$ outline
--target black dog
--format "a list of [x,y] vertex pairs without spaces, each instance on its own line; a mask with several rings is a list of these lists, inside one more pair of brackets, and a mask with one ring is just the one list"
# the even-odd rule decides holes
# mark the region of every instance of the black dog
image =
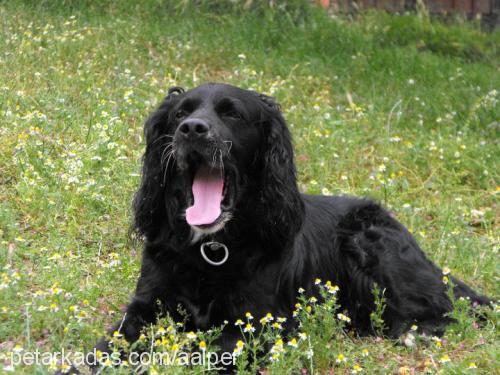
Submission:
[[[134,298],[127,309],[124,321],[116,326],[130,343],[137,340],[143,327],[154,322],[158,314],[168,313],[175,319],[180,319],[177,306],[182,305],[189,315],[187,330],[202,330],[241,318],[248,311],[258,318],[270,312],[275,316],[287,317],[290,323],[298,288],[302,287],[311,295],[315,294],[314,279],[330,280],[340,287],[338,298],[341,307],[349,312],[352,327],[362,334],[371,333],[370,313],[374,307],[373,287],[376,283],[385,293],[387,304],[383,317],[389,337],[398,337],[415,324],[426,334],[440,334],[450,319],[443,315],[452,309],[441,270],[428,259],[409,232],[385,210],[371,200],[346,197],[313,196],[301,194],[297,186],[291,136],[277,104],[270,97],[224,84],[206,84],[186,92],[180,88],[172,88],[161,105],[145,124],[146,149],[143,161],[142,183],[134,201],[134,230],[145,242],[141,272]],[[461,281],[452,277],[455,297],[468,297],[475,304],[488,304],[490,299],[477,294]],[[240,336],[240,330],[230,324],[224,329],[220,344],[222,350],[231,352]],[[100,341],[99,350],[108,350],[107,341]]]

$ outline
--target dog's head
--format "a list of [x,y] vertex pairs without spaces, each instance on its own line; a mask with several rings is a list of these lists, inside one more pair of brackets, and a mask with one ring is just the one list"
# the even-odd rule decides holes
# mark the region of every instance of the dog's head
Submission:
[[146,150],[144,160],[142,185],[135,199],[135,228],[141,235],[154,236],[167,225],[171,229],[184,225],[199,234],[211,234],[219,231],[234,218],[256,221],[255,226],[266,226],[267,233],[287,231],[295,223],[294,216],[300,216],[301,205],[297,187],[291,138],[278,106],[273,99],[267,96],[225,84],[206,84],[188,91],[176,87],[171,89],[167,97],[145,124]]

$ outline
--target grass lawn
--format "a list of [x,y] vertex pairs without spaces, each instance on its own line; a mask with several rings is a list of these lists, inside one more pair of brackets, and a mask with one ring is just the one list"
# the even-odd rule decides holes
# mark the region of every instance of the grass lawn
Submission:
[[[424,14],[399,16],[368,12],[352,19],[332,17],[297,0],[286,8],[269,9],[258,4],[244,11],[241,5],[205,5],[197,9],[179,1],[58,1],[0,1],[0,370],[13,370],[17,373],[42,374],[57,366],[10,366],[11,352],[34,351],[89,350],[110,324],[121,317],[121,308],[128,302],[138,276],[141,246],[128,238],[131,199],[140,179],[140,158],[144,148],[141,125],[173,84],[190,88],[207,81],[227,82],[273,95],[279,100],[294,136],[301,190],[308,193],[365,195],[384,203],[414,234],[431,259],[485,294],[499,297],[498,228],[499,163],[500,33],[484,34],[475,25],[456,22],[447,25],[429,20]],[[274,331],[266,339],[276,346],[277,358],[265,357],[259,366],[279,375],[306,368],[311,372],[363,373],[497,373],[499,356],[498,311],[490,312],[483,328],[478,329],[458,301],[457,322],[442,339],[418,340],[415,348],[407,348],[385,338],[357,338],[342,331],[343,320],[317,312],[307,313],[305,300],[300,315],[306,336],[283,339],[282,349]],[[159,347],[210,345],[213,332],[190,337],[177,326],[170,342],[160,342]],[[203,367],[186,370],[180,365],[167,373],[203,373]],[[254,340],[243,346],[240,362],[253,350]]]

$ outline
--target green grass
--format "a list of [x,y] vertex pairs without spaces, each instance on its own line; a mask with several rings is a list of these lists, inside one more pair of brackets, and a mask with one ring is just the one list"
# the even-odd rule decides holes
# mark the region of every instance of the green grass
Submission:
[[[179,2],[148,1],[86,2],[62,1],[0,2],[0,367],[13,350],[89,350],[108,325],[121,318],[120,308],[128,302],[138,275],[141,248],[128,240],[131,199],[139,181],[143,121],[173,84],[190,88],[207,81],[222,81],[273,95],[279,100],[294,135],[301,190],[310,193],[367,195],[384,203],[409,227],[431,258],[482,292],[499,296],[498,270],[499,118],[499,33],[485,34],[474,25],[458,22],[448,25],[429,20],[425,15],[398,16],[368,12],[351,19],[330,15],[292,0],[287,8],[269,9],[257,0],[247,11],[240,5],[202,3],[198,8]],[[461,311],[457,325],[441,341],[421,342],[411,350],[387,340],[344,336],[337,322],[321,317],[306,321],[314,345],[324,348],[311,360],[296,354],[307,350],[285,345],[286,352],[281,361],[261,364],[279,374],[303,367],[321,373],[332,367],[340,373],[350,373],[357,364],[367,373],[424,371],[462,374],[472,361],[486,375],[498,371],[498,331],[494,312],[483,329],[476,329]],[[48,367],[17,367],[16,372],[45,373]],[[347,360],[335,362],[341,353]]]

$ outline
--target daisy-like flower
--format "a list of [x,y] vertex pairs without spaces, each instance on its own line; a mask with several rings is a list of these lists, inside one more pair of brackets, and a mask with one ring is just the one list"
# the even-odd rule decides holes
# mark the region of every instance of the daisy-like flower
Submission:
[[200,340],[199,347],[201,350],[205,350],[207,346],[206,342],[202,340],[201,342]]
[[118,331],[114,331],[113,333],[113,337],[118,338],[122,337],[123,335]]
[[271,362],[275,362],[279,360],[280,356],[280,353],[278,352],[274,353],[273,353],[270,358]]
[[468,369],[477,369],[477,365],[473,362],[470,362],[468,366]]
[[246,311],[245,316],[248,320],[252,320],[253,318],[252,314],[249,312],[247,312]]
[[298,335],[300,340],[306,340],[307,338],[307,334],[302,332],[301,331]]
[[312,303],[313,303],[313,304],[317,302],[317,298],[313,296],[308,300]]
[[192,331],[191,331],[187,333],[186,336],[188,339],[193,340],[197,338],[197,335]]
[[164,335],[166,332],[166,330],[162,327],[160,327],[157,332],[158,335]]
[[442,270],[443,275],[449,275],[451,272],[450,268],[446,267],[445,266]]
[[314,280],[315,285],[319,285],[321,283],[321,279],[317,278],[316,277],[315,282]]
[[235,348],[233,352],[236,355],[240,355],[243,349],[245,344],[244,343],[242,340],[238,340],[236,344]]
[[341,313],[338,313],[337,316],[338,319],[346,322],[349,323],[351,322],[351,319],[347,316]]
[[284,317],[277,317],[277,322],[282,323],[286,322],[287,319]]
[[340,288],[336,285],[331,285],[326,287],[328,288],[327,289],[330,294],[334,294],[338,292]]
[[263,325],[264,325],[270,322],[274,319],[271,313],[267,313],[265,316],[260,319],[260,323]]
[[433,335],[432,340],[435,341],[435,345],[438,347],[442,347],[442,341],[439,337],[435,336],[434,337]]
[[416,331],[418,328],[418,326],[414,324],[415,325],[412,325],[410,329],[413,331]]
[[342,354],[340,354],[337,356],[336,363],[340,364],[341,363],[345,363],[347,360],[347,358]]
[[363,357],[367,357],[369,354],[368,348],[367,350],[366,348],[362,350],[362,355]]
[[253,324],[247,323],[244,329],[242,330],[245,332],[253,332],[251,333],[255,332],[255,328],[251,325]]
[[303,293],[306,291],[301,287],[298,289],[298,293],[302,294]]
[[356,363],[353,367],[353,368],[351,372],[352,374],[356,374],[362,372],[362,367],[357,364]]
[[279,353],[283,352],[284,351],[283,346],[284,344],[282,339],[280,338],[278,338],[273,346],[270,351],[272,354]]
[[451,361],[450,357],[449,356],[445,354],[446,355],[444,355],[438,360],[442,363],[447,363]]
[[171,351],[176,352],[178,351],[180,347],[179,346],[179,345],[174,343],[173,345],[172,343],[171,349],[170,347]]
[[278,322],[274,322],[272,326],[273,328],[281,330],[282,329],[283,329],[282,325]]
[[443,276],[442,280],[445,285],[447,285],[449,282],[449,280],[448,276]]
[[239,319],[235,322],[235,326],[240,326],[244,324],[244,322],[240,319]]
[[298,347],[298,343],[296,339],[297,338],[293,338],[286,344],[289,346],[296,348]]

